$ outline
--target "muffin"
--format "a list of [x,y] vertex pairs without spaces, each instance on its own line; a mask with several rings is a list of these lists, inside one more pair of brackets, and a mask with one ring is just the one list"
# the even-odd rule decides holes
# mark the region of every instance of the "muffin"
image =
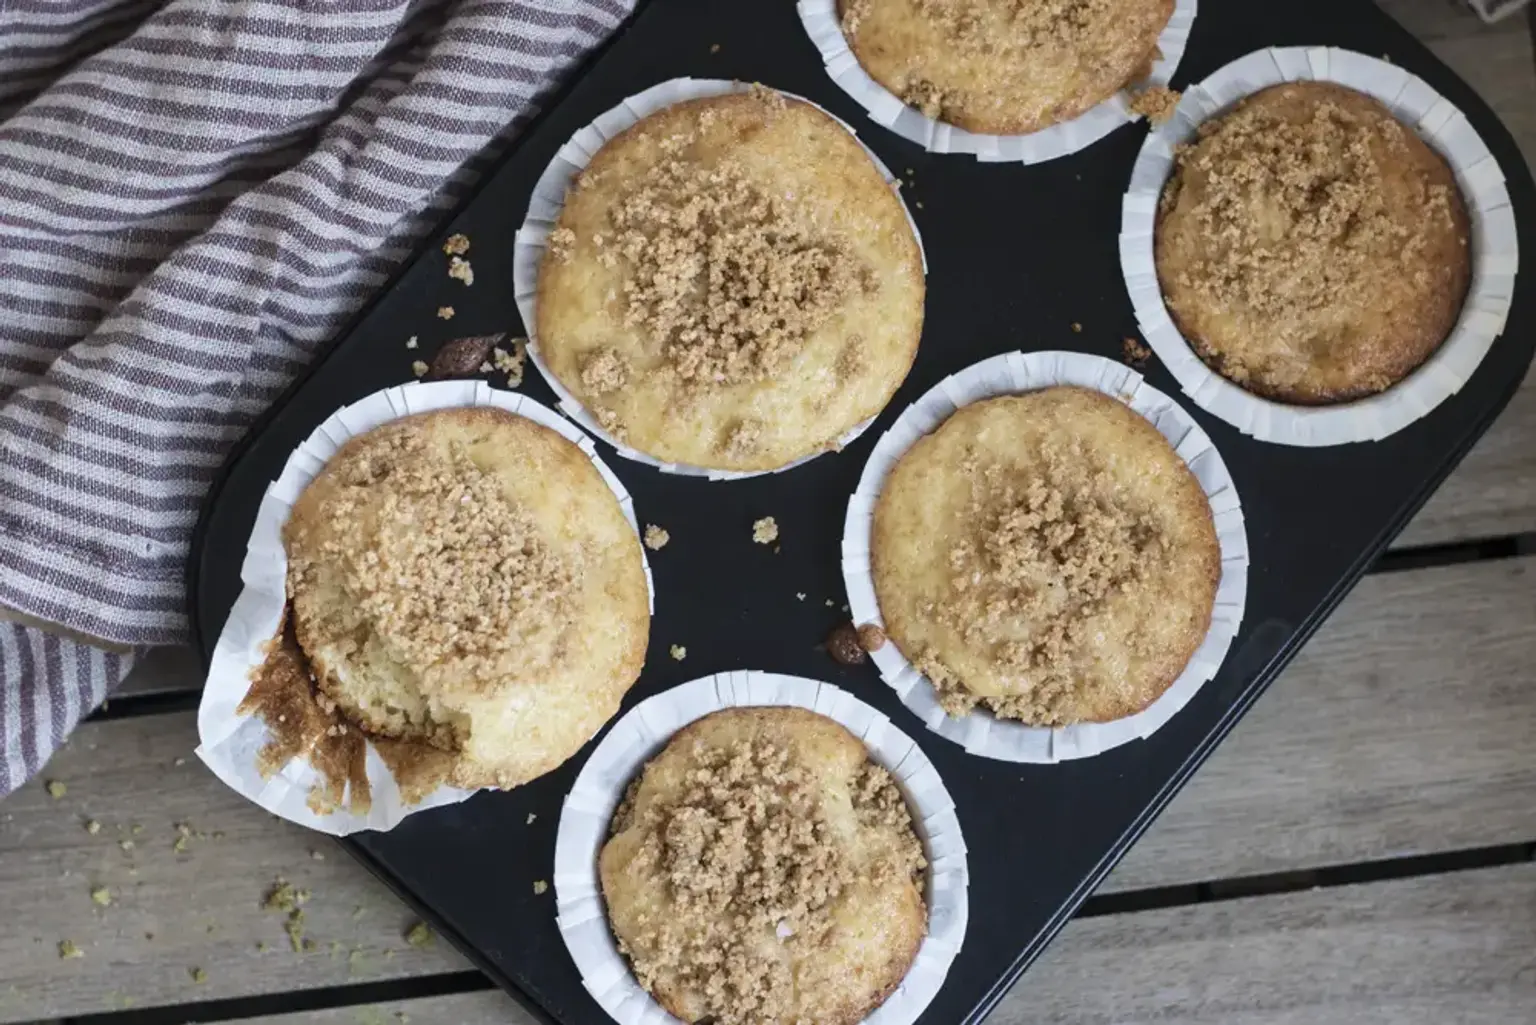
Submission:
[[540,357],[553,375],[620,441],[658,460],[728,471],[770,471],[835,446],[842,434],[879,413],[901,383],[915,355],[921,330],[925,284],[920,249],[901,202],[869,155],[843,126],[813,106],[761,88],[745,93],[682,102],[646,118],[609,142],[574,181],[539,268],[535,319]]
[[813,1022],[823,1025],[853,1025],[882,1003],[905,975],[926,933],[925,858],[902,794],[888,772],[871,761],[862,742],[833,720],[797,707],[760,707],[719,711],[684,727],[644,769],[620,806],[599,860],[600,881],[611,927],[639,982],[667,1011],[686,1022],[712,1021],[718,1025]]
[[1264,89],[1201,128],[1198,140],[1180,149],[1160,201],[1155,236],[1156,270],[1171,317],[1194,350],[1213,370],[1254,394],[1288,404],[1317,405],[1346,402],[1385,391],[1421,365],[1453,331],[1468,290],[1471,273],[1468,215],[1453,172],[1445,161],[1376,99],[1330,82],[1296,82]]
[[840,21],[850,50],[875,81],[926,116],[973,132],[1004,135],[1032,133],[1077,117],[1148,75],[1158,55],[1157,41],[1176,8],[1171,0],[839,0]]
[[890,473],[875,505],[871,543],[872,578],[888,638],[933,683],[945,712],[960,717],[980,705],[1000,717],[1048,727],[1113,720],[1144,710],[1177,679],[1209,630],[1222,559],[1209,504],[1197,479],[1154,427],[1125,405],[1097,391],[1058,386],[1024,395],[998,397],[964,407],[907,451]]
[[638,538],[591,460],[575,445],[547,428],[498,408],[445,409],[392,421],[348,441],[298,497],[284,530],[288,593],[295,636],[326,704],[369,736],[415,742],[454,755],[445,781],[461,787],[512,787],[545,773],[573,754],[615,711],[644,662],[649,626],[648,593]]

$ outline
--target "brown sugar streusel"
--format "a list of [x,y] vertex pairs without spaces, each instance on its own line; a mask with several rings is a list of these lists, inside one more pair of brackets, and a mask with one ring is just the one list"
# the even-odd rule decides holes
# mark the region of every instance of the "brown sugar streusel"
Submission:
[[1332,83],[1298,82],[1265,89],[1200,127],[1199,138],[1178,150],[1175,169],[1161,197],[1155,241],[1157,272],[1173,319],[1195,350],[1212,368],[1244,389],[1281,402],[1316,404],[1350,401],[1383,391],[1413,371],[1436,350],[1455,325],[1470,280],[1469,221],[1454,175],[1445,161],[1376,99]]
[[1220,573],[1220,551],[1207,499],[1197,481],[1156,428],[1113,398],[1083,388],[1054,388],[982,401],[963,408],[904,455],[887,479],[876,507],[871,549],[872,574],[886,631],[905,657],[932,682],[944,711],[961,717],[981,705],[997,715],[1044,727],[1118,718],[1141,710],[1174,682],[1207,632]]
[[837,724],[801,709],[763,708],[716,712],[682,731],[632,785],[613,822],[614,835],[601,854],[600,873],[612,927],[639,981],[666,1009],[688,1021],[713,1020],[722,1025],[807,1021],[831,1025],[851,1025],[879,1003],[904,973],[922,937],[926,915],[919,886],[927,863],[904,799],[888,772],[868,760],[860,743]]
[[924,115],[975,132],[1009,135],[1031,133],[1075,118],[1146,75],[1157,54],[1157,40],[1175,9],[1172,0],[838,0],[841,26],[851,51],[874,80]]
[[1170,120],[1181,98],[1181,93],[1163,86],[1152,86],[1133,93],[1128,106],[1132,112],[1145,118],[1154,126],[1163,124]]
[[[920,334],[921,259],[899,201],[856,141],[818,110],[769,90],[690,101],[659,111],[609,142],[573,182],[539,268],[538,333],[543,360],[610,434],[662,461],[745,471],[773,469],[827,448],[886,399]],[[856,336],[863,339],[861,360],[839,360]]]

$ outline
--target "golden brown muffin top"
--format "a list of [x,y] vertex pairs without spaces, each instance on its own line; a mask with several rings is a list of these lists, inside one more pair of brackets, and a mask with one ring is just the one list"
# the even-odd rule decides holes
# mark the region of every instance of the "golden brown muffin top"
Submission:
[[729,708],[686,726],[642,772],[613,820],[613,837],[600,854],[600,873],[611,925],[640,982],[671,1013],[689,1022],[708,1019],[723,1025],[814,1022],[818,1025],[852,1025],[885,999],[906,974],[927,927],[921,887],[926,863],[903,797],[890,774],[870,760],[863,744],[835,721],[797,707]]
[[1437,349],[1456,324],[1470,279],[1469,222],[1453,173],[1445,161],[1373,97],[1330,83],[1305,82],[1275,86],[1249,97],[1228,113],[1203,125],[1197,140],[1181,149],[1161,200],[1155,244],[1158,275],[1173,319],[1194,348],[1216,371],[1251,392],[1287,403],[1308,404],[1344,402],[1383,391],[1406,376]]
[[1115,719],[1143,710],[1177,679],[1208,631],[1220,570],[1220,551],[1209,504],[1196,478],[1154,426],[1123,404],[1096,391],[1058,386],[1024,395],[989,399],[964,407],[902,456],[883,486],[874,514],[870,565],[889,640],[932,682],[947,713],[963,716],[981,703],[998,715],[1041,727]]
[[1150,72],[1158,39],[1173,13],[1175,0],[839,0],[843,32],[858,61],[877,82],[927,116],[977,133],[1025,134],[1077,117]]
[[451,781],[460,786],[512,786],[549,770],[569,756],[612,714],[643,663],[649,623],[648,598],[639,543],[617,500],[585,452],[552,430],[498,408],[448,409],[393,421],[349,440],[299,496],[284,531],[295,635],[326,698],[371,735],[423,742],[458,755]]
[[725,470],[768,471],[833,446],[839,437],[883,408],[911,365],[921,330],[924,289],[921,253],[901,203],[873,161],[845,127],[809,104],[760,88],[748,93],[681,102],[639,122],[604,146],[573,184],[540,268],[536,319],[541,354],[551,371],[617,439],[657,459]]

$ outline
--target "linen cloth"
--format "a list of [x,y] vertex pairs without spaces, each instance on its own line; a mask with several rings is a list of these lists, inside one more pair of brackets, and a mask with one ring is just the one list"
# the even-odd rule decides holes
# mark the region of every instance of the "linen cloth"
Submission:
[[[202,495],[228,448],[475,181],[558,77],[619,25],[635,0],[0,0],[0,606],[126,648],[185,642],[183,566]],[[133,661],[54,634],[0,621],[0,795],[20,786],[127,673]]]

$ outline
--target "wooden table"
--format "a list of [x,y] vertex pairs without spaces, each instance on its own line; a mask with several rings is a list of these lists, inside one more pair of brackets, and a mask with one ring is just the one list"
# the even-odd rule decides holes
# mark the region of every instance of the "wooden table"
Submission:
[[[1536,376],[1421,515],[993,1015],[996,1024],[1153,1022],[1258,1025],[1536,1023]],[[244,1021],[267,1025],[471,1025],[532,1020],[441,941],[415,947],[405,940],[412,914],[327,839],[275,819],[224,788],[193,758],[197,671],[189,652],[152,657],[97,719],[85,725],[40,779],[0,805],[0,1023],[82,1020],[115,1024]],[[1527,17],[1486,29],[1455,0],[1382,0],[1493,104],[1536,165],[1536,67]],[[314,950],[294,952],[280,912],[263,909],[263,898],[278,876],[312,892],[303,923]],[[553,821],[530,826],[531,842],[552,846]],[[47,781],[63,781],[68,792],[51,797]],[[81,956],[60,957],[67,941]]]

